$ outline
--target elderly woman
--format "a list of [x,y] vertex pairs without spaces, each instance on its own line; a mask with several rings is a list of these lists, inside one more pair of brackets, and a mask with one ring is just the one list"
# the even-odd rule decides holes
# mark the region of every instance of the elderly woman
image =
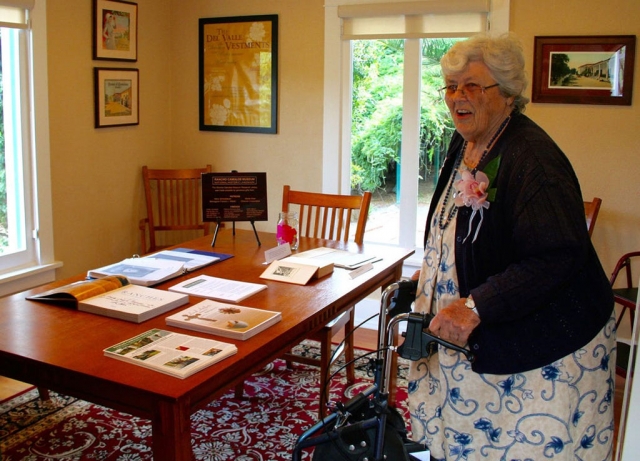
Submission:
[[523,53],[517,40],[509,35],[496,38],[478,36],[455,44],[441,61],[446,86],[441,90],[456,128],[446,157],[427,218],[424,256],[418,282],[416,311],[434,313],[429,329],[441,338],[470,348],[476,359],[470,363],[458,352],[443,348],[425,360],[411,363],[409,394],[413,439],[427,444],[435,460],[499,460],[551,459],[558,460],[603,460],[612,458],[615,334],[612,291],[588,235],[579,183],[568,159],[550,137],[523,113],[528,99],[522,95],[526,85]]

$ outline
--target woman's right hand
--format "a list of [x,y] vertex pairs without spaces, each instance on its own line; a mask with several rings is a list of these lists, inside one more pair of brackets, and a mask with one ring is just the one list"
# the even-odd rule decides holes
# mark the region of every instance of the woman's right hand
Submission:
[[429,329],[431,332],[440,338],[460,346],[465,346],[472,331],[480,324],[480,320],[479,316],[465,306],[466,297],[455,301],[439,311],[430,322]]

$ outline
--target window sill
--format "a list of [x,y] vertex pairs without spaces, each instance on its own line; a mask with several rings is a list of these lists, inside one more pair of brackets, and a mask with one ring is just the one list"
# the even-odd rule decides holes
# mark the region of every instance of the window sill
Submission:
[[63,266],[63,262],[53,262],[53,263],[29,267],[6,273],[0,275],[0,296],[4,296],[26,290],[55,280],[55,270]]

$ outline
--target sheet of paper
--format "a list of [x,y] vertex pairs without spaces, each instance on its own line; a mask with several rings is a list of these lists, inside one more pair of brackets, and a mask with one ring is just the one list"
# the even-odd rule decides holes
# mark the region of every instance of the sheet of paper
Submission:
[[267,288],[266,285],[231,280],[203,275],[201,275],[182,282],[169,288],[169,290],[207,298],[230,302],[239,302],[254,294]]

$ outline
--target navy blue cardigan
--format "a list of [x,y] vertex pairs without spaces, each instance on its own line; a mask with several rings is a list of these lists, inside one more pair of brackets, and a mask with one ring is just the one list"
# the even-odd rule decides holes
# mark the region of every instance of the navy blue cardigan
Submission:
[[[536,124],[523,114],[514,114],[511,121],[486,158],[479,166],[480,171],[496,156],[501,156],[500,167],[495,182],[497,189],[495,200],[484,212],[484,220],[474,243],[473,235],[479,221],[478,213],[474,218],[472,235],[463,242],[468,233],[471,208],[463,207],[458,210],[456,228],[456,267],[461,297],[473,296],[482,322],[470,336],[469,345],[477,357],[471,368],[478,373],[507,374],[525,371],[548,365],[587,344],[603,327],[612,313],[613,297],[610,285],[587,232],[582,194],[577,178],[566,156],[549,136]],[[456,132],[449,148],[431,204],[427,220],[427,230],[440,197],[447,186],[457,156],[463,144],[461,136]]]

